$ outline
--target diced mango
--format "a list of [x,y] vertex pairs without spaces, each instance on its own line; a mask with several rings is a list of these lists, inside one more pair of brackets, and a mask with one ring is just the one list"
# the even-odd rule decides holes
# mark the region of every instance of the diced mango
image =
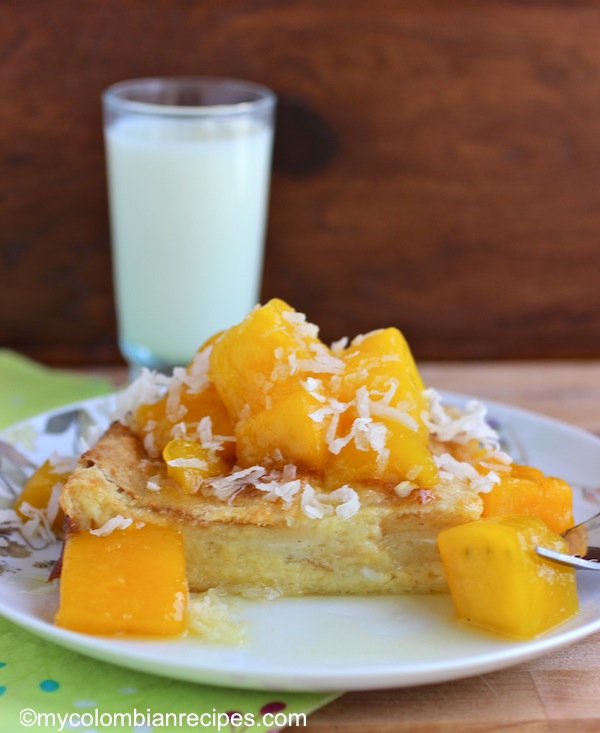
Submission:
[[[351,400],[355,397],[357,390],[363,388],[368,392],[373,410],[377,410],[377,403],[381,403],[382,409],[391,408],[409,416],[414,425],[414,429],[423,444],[428,442],[428,430],[423,419],[423,415],[426,410],[425,398],[423,392],[416,388],[409,376],[398,362],[384,363],[372,364],[369,369],[359,369],[355,371],[347,371],[342,380],[342,387],[337,397],[342,403]],[[389,396],[393,390],[393,396],[390,401]]]
[[398,366],[417,390],[422,391],[425,387],[419,373],[412,353],[403,335],[397,328],[391,327],[370,332],[358,338],[343,352],[342,357],[346,363],[349,372],[356,371],[362,368],[371,369],[383,365],[393,372],[398,373]]
[[357,402],[357,407],[348,409],[341,417],[336,437],[342,437],[352,430],[354,421],[359,417],[358,404],[361,390],[363,401],[368,400],[362,414],[370,417],[361,425],[359,419],[353,431],[361,431],[336,454],[330,457],[327,468],[327,479],[330,484],[379,479],[391,484],[410,479],[423,488],[429,488],[437,482],[438,472],[428,446],[428,432],[422,417],[426,407],[423,391],[424,386],[409,348],[401,332],[394,327],[372,332],[355,340],[341,355],[346,367],[341,377],[334,381],[337,386],[336,399],[343,403]]
[[[158,453],[162,452],[167,444],[172,438],[173,427],[184,422],[189,432],[193,432],[200,421],[205,417],[210,417],[213,435],[222,436],[233,436],[234,432],[233,424],[225,407],[212,384],[198,393],[193,393],[185,388],[181,390],[180,403],[185,409],[183,417],[167,415],[167,394],[155,403],[140,405],[133,418],[135,432],[143,438],[149,434]],[[222,457],[227,458],[233,457],[234,451],[234,444],[225,442],[221,452]]]
[[[62,486],[68,479],[70,472],[63,472],[48,460],[39,466],[25,484],[15,504],[15,509],[22,519],[27,520],[26,515],[20,510],[24,503],[39,509],[47,509],[55,486]],[[52,531],[58,534],[62,532],[64,517],[62,510],[57,506],[57,512],[52,524]]]
[[325,437],[326,425],[323,421],[315,420],[311,415],[317,412],[323,404],[307,391],[301,388],[284,397],[280,397],[267,409],[261,411],[239,422],[236,427],[237,451],[238,462],[242,466],[249,466],[282,460],[286,463],[293,463],[299,467],[313,471],[322,471],[329,455]]
[[187,587],[182,534],[172,528],[145,524],[139,528],[135,523],[124,529],[116,529],[104,536],[96,536],[85,530],[68,534],[65,543],[60,584],[60,605],[55,621],[59,626],[78,632],[103,635],[125,634],[166,636],[184,633],[186,625]]
[[188,493],[195,493],[204,479],[211,476],[224,475],[231,470],[231,466],[214,451],[201,445],[198,441],[181,438],[170,440],[163,452],[163,458],[166,463],[168,476],[173,479]]
[[317,337],[294,320],[299,314],[282,300],[274,299],[252,312],[239,324],[227,330],[214,345],[210,358],[209,374],[232,419],[236,421],[248,411],[256,413],[267,408],[270,402],[296,388],[299,382],[309,376],[307,370],[296,368],[295,363],[313,361],[315,357],[314,349],[327,350]]
[[482,517],[489,517],[506,514],[519,514],[539,517],[555,532],[560,534],[574,524],[571,487],[564,481],[558,478],[546,476],[538,469],[513,463],[510,473],[500,473],[500,482],[490,492],[481,494],[484,505]]
[[564,552],[567,548],[564,539],[553,532],[539,518],[519,515],[509,515],[484,519],[445,530],[438,535],[438,547],[458,618],[478,626],[512,638],[525,639],[535,637],[572,617],[579,610],[574,569],[541,557],[534,551],[537,545]]
[[[327,462],[326,473],[326,482],[330,485],[367,481],[375,479],[391,484],[396,484],[405,480],[410,480],[420,487],[429,488],[435,485],[438,479],[438,472],[431,452],[418,433],[395,420],[384,418],[377,418],[378,428],[383,430],[385,443],[382,449],[376,449],[364,444],[362,440],[353,439],[340,449],[339,454],[330,454]],[[340,422],[338,433],[343,437],[352,429],[352,420],[357,417],[355,412],[349,411]],[[373,422],[366,426],[367,431],[372,428]]]

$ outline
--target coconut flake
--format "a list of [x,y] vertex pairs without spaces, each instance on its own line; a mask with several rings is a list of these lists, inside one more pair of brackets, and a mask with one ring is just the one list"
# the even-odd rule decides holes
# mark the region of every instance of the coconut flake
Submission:
[[385,417],[395,421],[416,432],[419,427],[417,421],[407,412],[396,407],[391,406],[382,401],[370,401],[370,414],[377,417]]
[[188,394],[198,394],[208,387],[210,383],[209,373],[210,357],[213,348],[212,344],[202,350],[197,352],[188,367],[185,376],[182,378],[188,390]]
[[327,397],[322,390],[324,385],[322,380],[314,377],[308,377],[307,379],[300,382],[301,386],[314,397],[317,401],[322,403],[327,402]]
[[400,498],[405,498],[409,496],[416,487],[411,481],[405,480],[397,484],[394,488],[394,493]]
[[331,505],[325,504],[321,501],[315,490],[308,482],[303,489],[301,497],[301,507],[305,514],[310,518],[317,519],[321,519],[327,514],[333,514],[333,508]]
[[338,517],[345,520],[355,515],[360,508],[360,503],[358,495],[353,488],[346,485],[330,493],[321,492],[317,494],[315,490],[308,482],[304,487],[301,498],[301,506],[303,511],[309,518],[320,519],[335,512]]
[[46,510],[47,517],[49,525],[51,526],[58,515],[60,507],[59,502],[60,495],[64,484],[63,482],[57,482],[52,488]]
[[376,463],[376,467],[377,477],[381,477],[385,472],[389,463],[390,449],[386,447],[382,447],[378,452]]
[[97,536],[107,536],[117,529],[123,530],[130,526],[133,522],[133,518],[126,518],[121,515],[118,515],[108,520],[106,523],[99,528],[89,530],[90,534]]
[[342,338],[334,342],[330,345],[330,350],[335,356],[340,357],[345,349],[347,348],[349,341],[348,337],[342,337]]
[[152,458],[158,457],[161,453],[157,446],[154,434],[150,432],[145,435],[142,442],[145,450],[148,455]]
[[160,476],[158,475],[154,475],[147,480],[146,489],[153,491],[161,491]]
[[428,389],[424,392],[429,404],[429,412],[424,415],[425,422],[431,434],[443,442],[453,442],[461,444],[465,444],[473,440],[477,441],[496,450],[499,448],[499,437],[497,432],[486,420],[487,408],[481,403],[475,400],[470,400],[462,410],[454,417],[444,406],[440,395],[434,389]]
[[299,371],[313,373],[329,373],[334,374],[339,373],[341,369],[332,359],[328,360],[314,359],[295,359],[294,365],[295,369],[290,373],[293,374]]
[[126,415],[138,407],[141,403],[154,403],[164,394],[165,388],[169,386],[172,378],[154,371],[142,367],[140,376],[130,384],[128,388],[119,396],[115,409],[112,414],[112,419],[122,421]]
[[50,543],[55,541],[56,537],[53,533],[47,510],[35,507],[24,501],[19,507],[19,512],[28,519],[22,526],[21,530],[23,535],[27,540],[31,540],[36,537],[40,538],[45,542]]
[[282,313],[282,318],[293,326],[297,336],[303,339],[307,338],[312,339],[316,339],[318,336],[319,330],[318,326],[307,321],[305,314],[295,311],[286,311]]
[[221,500],[228,500],[233,498],[235,494],[247,487],[254,484],[268,472],[264,467],[256,465],[245,469],[239,469],[226,476],[220,477],[216,477],[209,479],[208,483],[212,487],[214,495]]
[[167,465],[174,468],[192,469],[201,470],[208,470],[208,462],[196,457],[189,458],[179,457],[166,461]]
[[331,499],[339,503],[335,508],[336,514],[343,520],[348,519],[355,515],[360,510],[360,503],[358,495],[356,491],[347,485],[345,485],[331,493]]
[[72,472],[77,467],[77,458],[73,456],[65,456],[61,455],[56,452],[52,452],[48,458],[48,462],[53,469],[53,473],[57,473],[59,474]]
[[500,482],[500,478],[496,472],[492,471],[482,476],[471,463],[463,461],[459,461],[448,453],[444,453],[438,456],[434,456],[434,460],[439,470],[439,475],[441,479],[450,481],[455,480],[461,481],[469,484],[473,491],[477,493],[486,493],[492,490],[494,486]]
[[281,499],[286,509],[291,505],[296,494],[300,491],[302,484],[301,479],[286,480],[288,481],[275,479],[270,481],[258,481],[254,483],[255,488],[263,492],[267,500],[273,501]]
[[165,408],[165,413],[168,420],[174,424],[180,422],[188,411],[187,407],[181,403],[181,397],[183,389],[183,382],[179,379],[174,379],[171,384],[167,393],[167,398]]
[[209,451],[214,455],[223,448],[225,443],[230,442],[236,442],[236,438],[233,436],[222,436],[213,434],[212,421],[211,416],[204,416],[199,422],[196,429],[196,433],[202,447],[203,448]]

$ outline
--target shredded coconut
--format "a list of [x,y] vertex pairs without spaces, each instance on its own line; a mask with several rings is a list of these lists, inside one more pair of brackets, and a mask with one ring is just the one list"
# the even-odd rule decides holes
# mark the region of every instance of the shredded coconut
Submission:
[[46,510],[48,523],[51,527],[58,514],[60,508],[59,504],[59,500],[62,489],[64,485],[62,482],[57,482],[53,487],[51,491]]
[[264,482],[258,481],[254,484],[255,488],[264,492],[266,499],[273,501],[280,499],[282,500],[284,507],[288,508],[292,503],[295,496],[301,488],[302,484],[301,479],[295,479],[284,481],[276,479]]
[[265,468],[257,465],[249,468],[237,470],[226,476],[222,477],[217,477],[209,479],[208,483],[212,488],[215,496],[222,500],[230,500],[240,491],[249,485],[253,485],[267,473]]
[[47,510],[35,507],[24,501],[19,508],[20,513],[28,519],[22,526],[21,530],[25,539],[31,540],[37,537],[48,543],[54,542],[57,539],[52,530],[51,523],[48,516]]
[[[180,402],[184,384],[179,376],[173,379],[168,389],[165,410],[166,416],[171,423],[178,423],[183,419],[188,410],[186,406]],[[181,368],[174,370],[180,376],[180,371],[186,372]]]
[[386,417],[402,424],[411,430],[416,432],[419,426],[416,420],[407,412],[396,407],[391,406],[382,401],[370,401],[370,409],[371,415],[378,417]]
[[332,500],[339,502],[335,509],[336,514],[342,519],[348,519],[355,515],[360,510],[360,503],[358,495],[355,490],[347,485],[345,485],[340,488],[332,492],[330,496]]
[[293,374],[299,371],[313,373],[328,373],[335,374],[341,371],[340,367],[333,358],[327,360],[323,359],[295,359],[294,364],[294,370],[290,372]]
[[349,341],[348,337],[343,337],[337,341],[333,342],[330,346],[332,353],[336,356],[340,357],[344,350],[347,348]]
[[77,458],[73,456],[66,456],[60,455],[56,452],[52,452],[48,458],[48,462],[52,468],[54,473],[70,473],[77,467]]
[[438,456],[434,456],[434,460],[439,470],[439,475],[441,479],[450,480],[456,480],[468,483],[476,493],[486,493],[492,490],[494,486],[500,482],[498,474],[492,471],[482,476],[470,463],[458,460],[448,453],[444,453]]
[[308,377],[307,379],[300,382],[301,386],[314,397],[317,401],[322,403],[327,401],[327,397],[322,390],[324,386],[322,380],[314,377]]
[[160,455],[160,451],[157,446],[154,434],[150,432],[145,435],[143,439],[143,445],[146,452],[150,457],[155,458]]
[[310,518],[317,519],[321,519],[327,514],[333,514],[333,507],[330,505],[322,503],[314,488],[310,484],[306,483],[303,490],[301,498],[301,507],[305,514]]
[[147,480],[146,488],[151,491],[161,491],[160,478],[159,474],[151,477]]
[[485,445],[499,450],[499,437],[496,431],[486,420],[487,409],[483,404],[475,400],[470,400],[463,409],[455,417],[443,406],[441,397],[437,391],[432,389],[426,389],[425,395],[429,403],[429,412],[424,415],[425,422],[431,434],[443,442],[453,442],[461,444],[466,444],[472,440],[476,440]]
[[319,331],[318,326],[307,321],[304,313],[293,311],[286,311],[282,313],[282,318],[294,326],[297,335],[301,338],[317,339]]
[[224,447],[224,444],[228,442],[235,442],[236,440],[234,436],[222,436],[213,434],[212,421],[210,416],[204,416],[199,422],[196,429],[196,433],[200,442],[202,447],[210,452],[213,456]]
[[385,329],[379,328],[366,333],[355,336],[351,342],[351,346],[358,346],[367,338],[382,332]]
[[179,457],[166,461],[166,464],[174,468],[178,468],[202,470],[204,471],[208,470],[208,462],[196,457],[189,458]]
[[405,480],[397,484],[394,488],[394,492],[397,496],[401,498],[405,498],[409,496],[416,487],[411,481]]
[[355,490],[346,485],[330,493],[321,492],[317,494],[314,488],[308,483],[306,483],[303,490],[301,498],[301,506],[303,511],[309,518],[320,519],[335,512],[342,519],[347,519],[355,515],[358,511],[360,507],[360,503],[359,498]]
[[130,526],[133,522],[133,518],[126,518],[121,515],[118,515],[108,520],[106,523],[99,528],[95,529],[89,529],[90,533],[96,536],[105,536],[111,534],[114,530],[119,529],[123,530]]
[[143,366],[140,376],[130,384],[128,388],[119,396],[115,409],[112,415],[112,419],[122,421],[126,415],[143,403],[155,403],[164,393],[166,388],[171,383],[171,378],[157,372],[149,370]]
[[480,493],[489,492],[500,480],[497,471],[509,471],[513,459],[500,448],[500,439],[497,432],[486,419],[487,409],[483,404],[475,400],[470,400],[462,410],[456,412],[446,409],[442,403],[441,396],[434,389],[429,389],[424,392],[429,404],[429,412],[422,416],[431,434],[443,442],[451,442],[461,445],[474,441],[478,442],[484,452],[480,465],[488,469],[487,475],[481,475],[470,463],[457,461],[446,452],[434,460],[441,469],[440,478],[453,476],[459,480],[468,481],[475,492]]
[[200,394],[210,383],[209,373],[210,355],[214,346],[211,345],[196,353],[186,372],[185,376],[181,377],[186,386],[189,394]]

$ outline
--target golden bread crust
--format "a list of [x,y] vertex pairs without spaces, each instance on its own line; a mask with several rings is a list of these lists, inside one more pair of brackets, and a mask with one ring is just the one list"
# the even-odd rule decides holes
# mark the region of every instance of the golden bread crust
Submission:
[[95,446],[84,454],[63,490],[60,504],[74,529],[98,528],[117,515],[135,520],[177,526],[183,530],[189,586],[195,592],[218,586],[232,592],[269,588],[286,595],[428,592],[447,589],[435,541],[441,529],[480,518],[483,501],[468,485],[459,481],[442,481],[429,491],[415,490],[407,497],[399,497],[385,485],[352,485],[360,500],[360,510],[347,520],[334,513],[320,518],[308,517],[302,508],[300,491],[288,507],[280,500],[271,500],[250,484],[226,501],[208,493],[188,494],[167,477],[164,461],[149,458],[139,438],[121,423],[113,423]]

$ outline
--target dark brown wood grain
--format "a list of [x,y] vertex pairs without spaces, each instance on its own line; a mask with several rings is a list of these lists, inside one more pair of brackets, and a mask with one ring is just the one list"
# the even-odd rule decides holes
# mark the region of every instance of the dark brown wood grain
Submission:
[[73,0],[7,0],[0,5],[0,342],[52,363],[109,363],[117,360],[99,96],[105,86],[120,79],[155,74],[227,75],[255,80],[275,89],[280,101],[263,297],[281,296],[321,325],[326,341],[388,324],[401,327],[420,359],[600,356],[600,1],[399,2],[384,0],[335,2],[120,0],[84,3]]

